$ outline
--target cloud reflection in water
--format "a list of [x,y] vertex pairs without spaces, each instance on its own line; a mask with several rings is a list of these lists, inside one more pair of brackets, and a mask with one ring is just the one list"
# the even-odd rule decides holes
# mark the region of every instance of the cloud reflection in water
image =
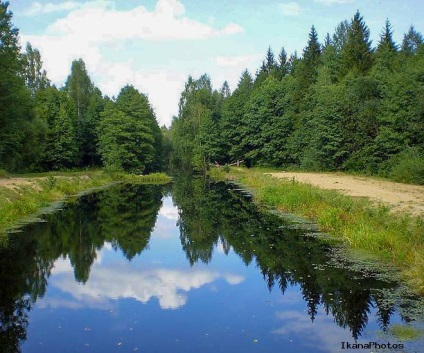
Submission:
[[204,269],[193,269],[188,270],[178,269],[159,268],[145,269],[137,268],[129,264],[101,264],[97,262],[93,267],[89,280],[84,286],[75,281],[72,268],[69,259],[60,259],[55,262],[55,267],[52,273],[51,285],[62,292],[70,295],[73,300],[65,300],[52,297],[42,299],[36,304],[40,307],[49,307],[54,308],[63,307],[75,309],[82,308],[110,309],[113,300],[122,299],[134,299],[145,304],[153,298],[157,299],[162,309],[177,309],[186,304],[188,292],[223,278],[229,285],[236,285],[244,281],[244,277],[228,273],[223,274],[218,272]]

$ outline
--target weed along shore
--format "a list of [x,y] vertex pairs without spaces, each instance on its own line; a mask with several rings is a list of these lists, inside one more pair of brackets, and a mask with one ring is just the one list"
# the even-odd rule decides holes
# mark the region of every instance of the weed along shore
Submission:
[[34,219],[41,210],[51,206],[53,202],[63,200],[67,197],[97,188],[106,186],[116,182],[165,183],[169,182],[170,178],[166,174],[158,173],[142,176],[123,173],[110,173],[102,171],[83,171],[81,172],[69,172],[25,175],[25,177],[20,177],[0,178],[0,237],[4,238],[5,232],[14,228],[29,220]]
[[260,205],[280,211],[294,214],[305,218],[314,222],[320,230],[341,241],[353,249],[364,251],[377,257],[380,261],[394,266],[400,270],[402,278],[419,294],[424,295],[424,222],[423,217],[405,212],[391,212],[391,208],[386,205],[378,204],[366,198],[358,198],[346,195],[334,190],[327,190],[291,179],[277,179],[258,170],[233,168],[227,173],[220,169],[213,169],[210,173],[212,178],[233,180],[243,185],[253,194],[254,198]]

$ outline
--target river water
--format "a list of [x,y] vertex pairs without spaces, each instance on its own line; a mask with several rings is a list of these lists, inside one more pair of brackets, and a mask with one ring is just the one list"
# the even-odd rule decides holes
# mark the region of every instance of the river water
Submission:
[[43,221],[26,226],[21,232],[10,236],[8,248],[0,251],[0,352],[46,353],[107,352],[268,352],[424,352],[422,338],[405,337],[404,332],[423,330],[422,300],[411,295],[389,275],[373,268],[349,262],[339,255],[339,250],[315,236],[312,227],[268,213],[260,212],[250,198],[234,185],[187,178],[182,178],[167,186],[119,185],[72,200],[55,212],[44,216]]

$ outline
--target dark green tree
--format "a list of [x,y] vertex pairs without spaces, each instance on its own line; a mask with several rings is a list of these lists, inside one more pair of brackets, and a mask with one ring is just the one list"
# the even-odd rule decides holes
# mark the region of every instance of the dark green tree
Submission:
[[47,144],[45,152],[45,162],[49,169],[62,169],[71,168],[76,165],[78,150],[75,129],[72,119],[73,110],[74,108],[72,103],[64,92],[57,91],[50,94],[54,95],[49,99],[56,100],[59,106],[54,108],[57,109],[57,114],[51,118],[51,123],[47,138]]
[[[139,123],[139,127],[144,129],[143,135],[148,139],[140,140],[140,148],[145,157],[145,165],[144,172],[158,171],[161,167],[162,141],[162,135],[153,110],[148,100],[147,96],[141,93],[132,86],[128,85],[122,88],[116,101],[117,108],[128,116],[134,119]],[[150,142],[152,138],[154,142]]]
[[25,81],[23,73],[22,63],[20,59],[19,34],[18,29],[13,26],[12,21],[12,14],[8,9],[10,3],[0,1],[0,169],[15,170],[29,169],[38,158],[39,149],[34,147],[34,145],[43,143],[43,124],[35,118],[33,110],[33,100],[30,92],[25,85]]
[[94,86],[89,76],[83,59],[73,60],[71,67],[71,72],[65,84],[65,88],[74,107],[74,114],[73,121],[77,140],[78,152],[78,166],[84,166],[89,165],[92,158],[92,145],[90,129],[90,123],[88,113],[91,97],[94,92]]
[[354,16],[347,31],[347,36],[346,41],[342,47],[340,52],[341,58],[340,73],[340,77],[345,76],[349,71],[353,71],[355,75],[362,75],[367,73],[372,67],[372,42],[370,39],[370,30],[363,20],[363,16],[357,11]]
[[246,122],[244,116],[247,110],[247,104],[250,98],[251,93],[253,89],[253,80],[248,70],[245,70],[240,77],[237,88],[229,98],[224,102],[221,123],[222,135],[227,153],[228,162],[229,161],[233,162],[237,160],[243,160],[246,152],[242,144],[247,132]]
[[140,119],[132,117],[119,110],[117,106],[111,102],[107,102],[105,109],[101,114],[101,119],[98,128],[98,147],[101,158],[105,167],[112,170],[123,170],[140,173],[144,171],[147,165],[152,163],[154,156],[153,144],[154,140],[152,135],[145,125]]

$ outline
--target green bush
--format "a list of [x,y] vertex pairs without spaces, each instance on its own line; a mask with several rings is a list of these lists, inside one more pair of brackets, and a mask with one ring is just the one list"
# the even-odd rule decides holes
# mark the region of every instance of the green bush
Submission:
[[0,169],[0,178],[8,178],[9,176],[9,174],[6,170]]
[[424,154],[417,149],[411,148],[400,153],[392,157],[389,162],[390,167],[388,177],[393,180],[399,182],[415,184],[424,185]]

